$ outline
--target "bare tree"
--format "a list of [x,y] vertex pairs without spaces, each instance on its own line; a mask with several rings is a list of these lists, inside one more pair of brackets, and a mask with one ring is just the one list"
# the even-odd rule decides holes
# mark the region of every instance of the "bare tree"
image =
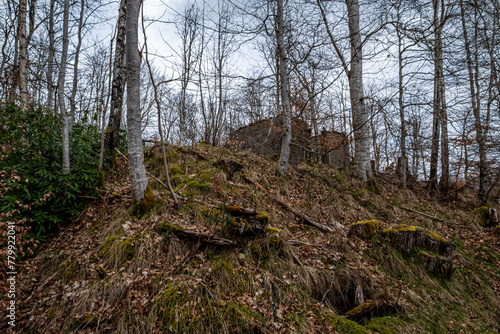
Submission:
[[139,56],[138,41],[138,24],[140,4],[140,0],[127,0],[126,29],[126,54],[127,60],[126,71],[127,93],[127,141],[129,168],[133,197],[136,202],[141,202],[146,195],[148,187],[148,180],[144,163],[144,158],[142,142],[141,123],[140,94],[140,65],[141,61]]
[[65,85],[66,69],[69,39],[68,33],[69,27],[69,6],[70,8],[69,0],[65,0],[64,3],[63,26],[63,47],[61,57],[61,61],[58,79],[58,99],[62,122],[62,168],[64,173],[69,173],[70,167],[69,144],[69,121],[70,119],[66,107],[64,89]]
[[125,62],[125,50],[127,7],[127,0],[122,0],[120,6],[117,24],[117,31],[115,53],[113,68],[113,78],[111,92],[111,102],[109,120],[105,140],[105,146],[108,151],[106,154],[106,160],[110,160],[119,144],[119,131],[121,123],[122,115],[123,99],[125,83],[125,76],[124,72]]
[[18,32],[19,54],[19,81],[20,97],[23,103],[28,103],[27,78],[27,48],[26,27],[27,5],[27,0],[19,0],[18,19]]
[[276,22],[276,38],[278,51],[279,67],[279,74],[281,90],[281,102],[282,122],[283,130],[280,156],[278,164],[278,169],[281,175],[285,175],[289,162],[291,139],[291,116],[289,96],[289,92],[287,62],[287,57],[284,42],[285,28],[284,19],[283,0],[277,0],[277,5],[275,18]]

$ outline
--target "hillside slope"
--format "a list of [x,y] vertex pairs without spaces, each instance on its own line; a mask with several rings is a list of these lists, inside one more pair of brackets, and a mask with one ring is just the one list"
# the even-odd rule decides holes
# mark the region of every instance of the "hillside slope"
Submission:
[[[347,172],[312,163],[292,168],[285,179],[277,176],[275,160],[245,152],[234,152],[201,144],[190,148],[169,147],[168,154],[172,183],[186,204],[175,210],[166,189],[152,177],[151,183],[156,199],[151,210],[133,216],[126,161],[118,160],[116,170],[108,173],[103,198],[91,202],[75,221],[64,228],[35,257],[24,262],[18,285],[20,290],[17,332],[30,333],[397,333],[500,333],[500,236],[496,228],[483,228],[470,198],[459,192],[452,203],[438,203],[415,184],[412,189],[398,189],[396,180],[381,175],[375,184],[365,187]],[[164,182],[159,146],[146,149],[147,170]],[[429,259],[450,264],[441,249],[450,242],[455,245],[452,273],[432,269]],[[431,249],[419,241],[405,251],[405,242],[417,235],[420,230],[420,237],[440,247]],[[308,224],[291,211],[309,216],[333,231],[326,232]],[[439,218],[433,219],[405,208]],[[235,206],[256,210],[243,211]],[[369,222],[350,226],[359,221]]]

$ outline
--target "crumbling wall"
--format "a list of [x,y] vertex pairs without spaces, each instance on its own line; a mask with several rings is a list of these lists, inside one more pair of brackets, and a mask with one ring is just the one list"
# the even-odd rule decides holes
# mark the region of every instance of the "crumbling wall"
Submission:
[[[294,119],[292,122],[292,140],[290,152],[289,163],[293,165],[298,165],[307,159],[311,159],[323,162],[337,168],[346,168],[349,164],[349,147],[344,135],[336,132],[323,131],[321,135],[316,137],[311,137],[311,130],[305,121]],[[279,155],[281,150],[281,139],[283,131],[281,117],[275,117],[247,125],[230,133],[230,138],[227,144],[230,148],[242,151],[244,150],[263,155]],[[310,151],[316,151],[316,154]]]

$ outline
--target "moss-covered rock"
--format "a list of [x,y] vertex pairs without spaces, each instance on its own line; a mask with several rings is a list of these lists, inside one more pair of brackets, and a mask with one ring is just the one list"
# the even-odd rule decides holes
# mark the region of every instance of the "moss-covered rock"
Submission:
[[368,221],[362,221],[351,224],[351,231],[357,236],[362,239],[367,240],[372,239],[375,234],[377,234],[380,230],[380,223],[376,220],[370,220]]

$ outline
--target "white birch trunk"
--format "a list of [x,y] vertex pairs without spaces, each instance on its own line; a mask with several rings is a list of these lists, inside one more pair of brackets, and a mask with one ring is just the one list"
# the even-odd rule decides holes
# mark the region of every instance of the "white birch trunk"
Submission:
[[286,51],[284,45],[284,35],[283,0],[277,0],[276,29],[277,42],[279,61],[279,74],[281,90],[280,89],[281,97],[282,121],[283,131],[281,147],[280,158],[278,164],[278,169],[281,175],[285,175],[289,162],[291,139],[291,117],[288,87],[288,81],[287,64]]
[[19,3],[18,31],[19,49],[19,78],[20,98],[25,105],[28,101],[27,80],[26,69],[27,71],[27,49],[26,28],[27,0],[20,0]]
[[70,168],[69,145],[69,116],[66,108],[64,92],[66,68],[69,39],[68,37],[69,23],[69,0],[65,0],[64,3],[63,26],[63,34],[62,38],[63,42],[63,47],[61,55],[61,62],[58,80],[58,99],[62,122],[62,168],[64,173],[69,173]]
[[346,0],[348,15],[351,50],[351,64],[349,78],[350,97],[352,114],[355,145],[355,156],[356,174],[362,181],[367,181],[371,175],[370,166],[370,147],[368,114],[365,107],[363,87],[362,56],[362,47],[361,36],[359,26],[359,4],[357,0]]
[[127,141],[129,168],[133,197],[135,201],[139,202],[144,198],[146,190],[148,186],[148,180],[144,163],[144,159],[142,142],[141,123],[140,96],[140,60],[138,48],[138,24],[140,0],[127,0],[126,39],[126,54],[127,60],[126,71],[127,93]]

